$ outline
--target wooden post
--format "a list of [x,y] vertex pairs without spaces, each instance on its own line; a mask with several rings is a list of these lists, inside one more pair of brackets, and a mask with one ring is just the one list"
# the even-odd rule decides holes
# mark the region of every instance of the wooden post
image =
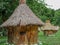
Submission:
[[8,32],[8,41],[9,43],[13,43],[13,32],[12,27],[9,27]]
[[43,31],[45,36],[48,36],[49,32],[46,30]]

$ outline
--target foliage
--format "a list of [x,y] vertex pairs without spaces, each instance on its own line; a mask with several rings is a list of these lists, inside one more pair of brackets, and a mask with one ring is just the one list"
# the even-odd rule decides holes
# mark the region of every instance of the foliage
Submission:
[[[12,14],[14,10],[17,6],[18,5],[18,1],[16,0],[2,0],[4,1],[0,0],[0,22],[3,22],[7,19],[8,19],[11,14]],[[2,23],[0,23],[0,24],[1,24]]]
[[44,0],[39,2],[37,1],[39,0],[27,0],[27,3],[28,5],[36,15],[37,16],[43,21],[45,22],[45,21],[49,19],[50,20],[52,24],[60,26],[60,22],[59,24],[60,20],[60,9],[56,10],[49,8],[46,7],[47,4],[44,3]]
[[[36,16],[38,16],[40,19],[45,22],[48,19],[51,21],[52,24],[60,26],[60,9],[57,10],[51,9],[46,7],[46,4],[44,3],[44,0],[42,1],[42,0],[39,0],[39,1],[38,0],[27,0],[27,4],[30,8],[36,14]],[[18,2],[19,0],[0,0],[0,24],[2,24],[4,21],[6,21],[11,15],[17,6],[19,5],[19,2]],[[53,45],[54,44],[55,45],[54,43],[55,43],[55,42],[53,42],[53,41],[58,41],[58,42],[56,42],[56,45],[59,45],[60,44],[59,42],[60,42],[59,40],[59,34],[60,32],[56,34],[56,37],[53,37],[53,38],[52,37],[48,37],[47,38],[41,35],[40,35],[40,40],[43,41],[44,44],[45,45],[45,43],[46,43],[46,45],[48,44],[46,42],[48,42],[50,45]],[[0,31],[2,31],[3,33],[3,35],[6,34],[6,31],[5,31],[6,29],[3,28],[3,29],[0,29]],[[2,43],[1,45],[3,45]],[[55,39],[55,38],[57,38]],[[52,40],[54,40],[52,41]],[[0,39],[1,39],[1,38]],[[5,38],[6,39],[6,38]],[[53,43],[53,44],[52,44]],[[58,43],[59,43],[59,44]]]
[[60,9],[59,9],[55,11],[54,19],[53,23],[55,23],[55,25],[59,25],[60,27]]
[[[60,27],[60,9],[56,10],[52,9],[46,7],[47,4],[44,3],[44,0],[27,0],[27,4],[30,8],[36,15],[37,16],[44,22],[48,19],[50,20],[52,24],[57,25],[59,25]],[[15,9],[19,4],[18,0],[0,0],[0,24],[1,24],[7,20],[11,15]],[[4,35],[6,31],[4,31],[5,29],[0,29],[0,32],[2,30],[4,33]]]
[[[54,9],[47,8],[45,2],[44,4],[44,0],[27,0],[27,4],[36,15],[37,16],[43,21],[45,22],[48,18],[51,22],[52,23],[56,25],[59,25],[60,26],[59,20],[60,22],[59,18],[60,20],[60,15],[59,11],[60,11],[59,9],[55,11]],[[19,3],[18,0],[0,0],[0,24],[3,24],[1,23],[8,19],[13,12],[16,7],[17,7]]]

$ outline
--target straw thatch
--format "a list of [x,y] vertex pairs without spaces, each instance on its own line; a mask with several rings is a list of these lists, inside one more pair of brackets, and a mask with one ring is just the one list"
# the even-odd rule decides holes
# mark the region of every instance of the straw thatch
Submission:
[[31,24],[36,25],[43,25],[44,23],[34,14],[26,4],[20,4],[15,10],[11,16],[10,16],[8,20],[3,23],[0,27],[15,26],[20,25],[27,25]]
[[58,30],[60,28],[57,26],[55,26],[51,24],[49,20],[47,20],[44,26],[40,28],[43,30]]

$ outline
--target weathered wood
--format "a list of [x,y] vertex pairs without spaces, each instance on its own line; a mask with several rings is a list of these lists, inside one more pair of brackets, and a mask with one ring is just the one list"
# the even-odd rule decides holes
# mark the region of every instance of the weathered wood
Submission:
[[27,44],[25,45],[37,44],[38,32],[38,26],[34,25],[31,25],[27,26],[19,26],[13,27],[9,27],[8,34],[8,38],[9,42],[12,42],[17,45],[22,45],[20,44],[24,45]]
[[9,43],[13,43],[13,34],[14,32],[12,27],[9,27],[8,30],[8,41]]
[[44,31],[44,35],[49,36],[47,35],[51,35],[57,32],[57,30],[44,30],[43,33]]
[[37,44],[38,34],[38,26],[30,26],[30,30],[28,27],[27,38],[28,36],[28,44],[31,44],[29,45],[33,44]]
[[22,4],[26,3],[26,0],[20,0],[19,3]]
[[29,41],[27,41],[26,32],[26,27],[22,26],[18,27],[15,27],[14,36],[14,42],[16,45],[25,44]]

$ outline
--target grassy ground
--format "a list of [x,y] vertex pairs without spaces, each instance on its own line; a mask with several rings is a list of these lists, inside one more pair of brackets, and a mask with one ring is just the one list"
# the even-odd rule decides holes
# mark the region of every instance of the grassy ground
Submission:
[[5,36],[1,37],[0,38],[0,45],[6,45],[7,39],[7,37],[3,37]]
[[[60,45],[60,31],[59,31],[55,34],[53,35],[55,36],[47,36],[49,37],[45,36],[44,36],[43,32],[39,32],[39,39],[41,43],[38,45]],[[0,37],[0,45],[8,45],[6,43],[7,37]]]
[[60,45],[60,31],[59,31],[55,34],[53,35],[55,36],[48,36],[48,37],[43,35],[43,32],[40,32],[39,35],[39,40],[43,43],[45,44],[43,45]]

